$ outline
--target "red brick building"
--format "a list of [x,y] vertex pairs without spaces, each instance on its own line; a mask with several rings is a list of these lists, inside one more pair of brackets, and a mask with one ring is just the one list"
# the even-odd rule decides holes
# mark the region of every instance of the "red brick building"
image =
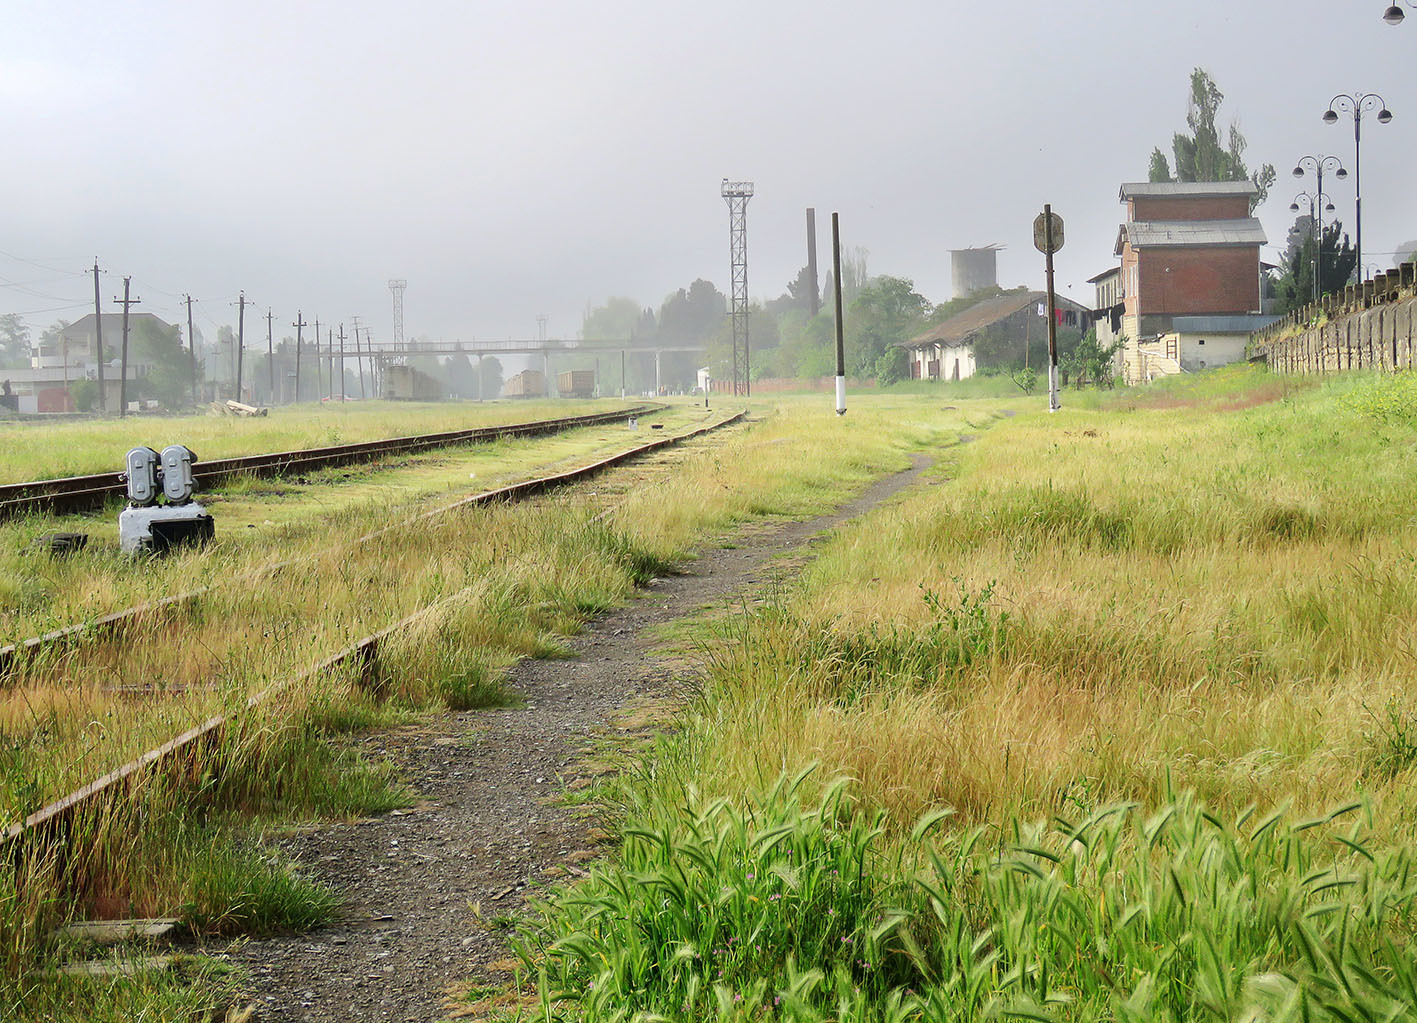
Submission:
[[[1120,296],[1106,296],[1109,304],[1121,297],[1120,332],[1128,338],[1122,376],[1133,383],[1166,372],[1178,372],[1224,364],[1237,358],[1250,331],[1262,325],[1260,247],[1267,242],[1261,223],[1250,214],[1250,204],[1258,191],[1252,181],[1192,183],[1131,183],[1122,185],[1119,198],[1127,207],[1127,220],[1120,226],[1114,253],[1120,260]],[[1190,336],[1198,326],[1217,337]]]

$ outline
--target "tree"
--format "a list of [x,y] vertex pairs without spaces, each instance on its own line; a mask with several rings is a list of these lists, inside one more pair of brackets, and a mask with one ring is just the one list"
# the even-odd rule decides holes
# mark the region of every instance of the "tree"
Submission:
[[[912,280],[890,276],[883,276],[873,279],[861,290],[850,306],[845,323],[851,372],[859,376],[875,376],[881,357],[893,344],[907,340],[922,328],[932,308],[928,300],[915,291]],[[846,267],[844,263],[842,280],[846,281]]]
[[874,376],[879,387],[886,387],[903,379],[908,371],[909,358],[905,350],[897,346],[893,346],[886,349],[877,359]]
[[86,412],[93,410],[98,400],[98,385],[96,380],[88,378],[83,378],[74,381],[70,384],[69,391],[70,397],[76,410]]
[[1099,388],[1110,388],[1113,383],[1113,364],[1115,356],[1123,347],[1126,339],[1118,338],[1111,346],[1100,343],[1095,327],[1088,329],[1065,359],[1060,357],[1060,368],[1070,376],[1075,387],[1081,388],[1085,382],[1090,382]]
[[30,329],[18,313],[0,314],[0,367],[5,369],[24,368],[30,365],[31,348],[30,343]]
[[583,339],[630,339],[641,317],[641,309],[638,302],[626,297],[610,297],[603,305],[596,307],[587,305],[580,334]]
[[1274,285],[1277,312],[1285,313],[1303,306],[1313,300],[1314,286],[1315,249],[1318,249],[1320,294],[1326,295],[1341,291],[1349,282],[1357,263],[1357,253],[1342,230],[1342,222],[1337,220],[1323,228],[1322,240],[1316,240],[1311,219],[1302,216],[1290,236],[1283,272]]
[[169,409],[190,404],[191,374],[191,362],[188,353],[182,344],[178,328],[174,326],[163,328],[156,320],[144,317],[134,323],[130,338],[131,350],[130,357],[133,362],[150,366],[147,375],[138,382],[136,390],[142,396],[156,399]]
[[1175,163],[1174,175],[1165,155],[1158,147],[1152,151],[1148,175],[1151,182],[1211,182],[1252,180],[1260,192],[1252,202],[1252,209],[1263,202],[1276,179],[1276,173],[1272,164],[1264,164],[1252,174],[1247,168],[1243,158],[1248,143],[1235,122],[1230,123],[1223,145],[1216,118],[1225,96],[1204,68],[1197,67],[1192,72],[1187,118],[1190,135],[1177,133],[1173,136],[1172,147]]
[[484,356],[480,360],[480,377],[481,389],[480,394],[485,397],[494,398],[500,396],[504,381],[504,371],[500,360],[493,356]]

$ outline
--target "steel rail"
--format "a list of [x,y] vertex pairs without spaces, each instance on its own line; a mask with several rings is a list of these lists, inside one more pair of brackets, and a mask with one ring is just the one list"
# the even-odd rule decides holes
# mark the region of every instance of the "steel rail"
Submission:
[[[200,586],[137,605],[117,610],[88,621],[77,623],[8,644],[0,647],[0,683],[18,661],[41,650],[79,637],[113,630],[145,615],[162,611],[199,597],[210,591],[211,586]],[[355,539],[351,546],[364,544],[392,530],[442,514],[459,506],[464,502],[458,501],[414,516],[401,522],[391,523]],[[264,564],[242,574],[238,579],[249,580],[278,571],[297,563],[301,559],[287,559]],[[656,410],[664,406],[649,405],[611,414],[612,421],[628,414],[643,414],[643,409]]]
[[[0,853],[11,854],[23,840],[39,837],[59,838],[76,813],[105,796],[132,784],[152,769],[180,762],[178,758],[195,752],[202,744],[215,741],[237,713],[249,712],[298,683],[346,664],[358,664],[363,684],[376,684],[379,648],[384,641],[443,604],[458,599],[466,589],[424,607],[406,617],[367,636],[288,679],[282,680],[251,696],[233,713],[216,715],[99,778],[50,803],[0,832]],[[631,460],[741,421],[747,413],[742,411],[721,420],[649,442],[571,470],[482,492],[425,515],[437,514],[447,510],[523,500],[590,477]]]
[[[192,474],[204,489],[240,474],[268,477],[374,460],[386,455],[407,453],[460,444],[488,442],[506,438],[536,437],[584,426],[597,425],[663,408],[660,404],[641,404],[612,412],[410,436],[332,446],[233,457],[195,463]],[[76,512],[101,507],[107,500],[127,494],[121,472],[111,472],[0,485],[0,519],[35,511]]]

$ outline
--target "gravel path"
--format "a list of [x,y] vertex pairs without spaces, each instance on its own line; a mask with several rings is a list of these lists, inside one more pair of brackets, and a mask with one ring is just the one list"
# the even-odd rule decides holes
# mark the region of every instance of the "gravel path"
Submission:
[[358,743],[369,755],[390,757],[423,799],[408,811],[300,830],[281,842],[309,874],[339,889],[347,904],[336,924],[306,935],[232,946],[229,957],[250,971],[256,1021],[433,1021],[448,1016],[447,989],[508,954],[498,934],[477,920],[520,912],[529,881],[558,866],[568,870],[594,855],[595,829],[555,797],[587,783],[576,772],[586,744],[607,727],[616,711],[678,692],[672,668],[652,658],[653,628],[742,595],[772,575],[774,559],[817,542],[824,531],[875,506],[914,482],[928,462],[917,457],[913,468],[882,480],[834,513],[803,522],[745,531],[732,549],[711,548],[673,577],[656,580],[632,604],[593,620],[571,644],[578,656],[567,660],[522,661],[511,672],[511,685],[525,697],[524,707],[439,715],[414,727],[365,735]]

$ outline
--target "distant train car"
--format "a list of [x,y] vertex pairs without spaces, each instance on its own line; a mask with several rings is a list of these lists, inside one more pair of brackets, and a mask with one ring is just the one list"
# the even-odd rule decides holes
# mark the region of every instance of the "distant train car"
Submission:
[[402,365],[391,365],[385,369],[382,386],[382,398],[396,400],[436,401],[444,399],[447,395],[444,387],[432,377],[410,366]]
[[596,383],[594,370],[572,370],[559,373],[557,377],[557,389],[559,396],[570,398],[590,398],[594,396]]
[[511,398],[541,398],[546,396],[546,380],[544,375],[539,371],[528,369],[514,375],[505,381],[503,392],[504,397]]

